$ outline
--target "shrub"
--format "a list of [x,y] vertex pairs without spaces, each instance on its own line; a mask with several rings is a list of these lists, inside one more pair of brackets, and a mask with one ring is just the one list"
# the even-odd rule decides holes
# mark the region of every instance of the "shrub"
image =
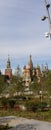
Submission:
[[47,103],[45,102],[41,102],[39,108],[40,106],[41,111],[45,111],[47,107]]
[[4,97],[1,99],[1,103],[3,106],[8,105],[8,99]]
[[10,99],[9,102],[9,106],[10,108],[14,108],[14,106],[16,102],[16,100],[14,99]]
[[6,110],[7,110],[8,106],[8,98],[7,100],[4,96],[1,100],[2,107]]
[[39,108],[39,103],[37,102],[32,101],[28,101],[28,103],[27,101],[25,105],[28,111],[29,110],[36,112]]

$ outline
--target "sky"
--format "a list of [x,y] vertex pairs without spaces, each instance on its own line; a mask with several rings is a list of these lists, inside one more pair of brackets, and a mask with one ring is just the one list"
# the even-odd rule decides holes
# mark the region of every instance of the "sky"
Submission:
[[[38,63],[41,66],[43,63],[45,66],[46,62],[51,70],[51,42],[50,38],[46,38],[44,33],[49,31],[48,20],[47,18],[44,22],[42,21],[41,20],[42,16],[45,15],[47,16],[47,14],[45,6],[44,0],[0,0],[0,69],[3,70],[6,66],[6,64],[8,57],[9,54],[11,62],[11,66],[14,70],[18,65],[22,68],[24,65],[28,64],[30,53],[32,56],[32,60],[35,67]],[[47,0],[47,3],[48,1],[51,5],[51,0]],[[49,11],[51,12],[51,6]]]

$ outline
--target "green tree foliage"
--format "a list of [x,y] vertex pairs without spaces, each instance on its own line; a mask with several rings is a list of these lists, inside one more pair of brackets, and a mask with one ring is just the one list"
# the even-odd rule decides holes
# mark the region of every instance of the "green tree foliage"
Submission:
[[40,84],[37,82],[37,78],[35,77],[33,81],[33,83],[32,81],[29,87],[30,91],[33,91],[34,94],[38,94],[38,93],[41,88]]
[[[8,87],[8,85],[5,81],[5,76],[4,75],[0,75],[0,94],[7,90],[8,90],[8,92],[12,95],[16,92],[22,92],[23,93],[25,89],[25,86],[23,84],[23,79],[21,75],[20,76],[20,72],[19,74],[12,76],[12,79],[9,85]],[[40,77],[40,83],[37,82],[37,78],[35,76],[33,82],[32,81],[29,87],[29,90],[34,92],[32,93],[36,95],[40,93],[39,92],[40,90],[45,92],[46,93],[47,91],[47,97],[51,95],[51,71],[49,70],[48,72],[44,72],[44,77]]]
[[0,94],[4,91],[5,87],[5,79],[4,75],[0,75]]
[[11,88],[16,89],[13,91],[20,92],[18,91],[22,92],[24,91],[24,89],[23,80],[21,76],[13,76],[12,78],[11,85],[10,83]]
[[41,111],[45,111],[47,108],[47,104],[48,106],[47,102],[41,102],[39,105],[39,107]]
[[49,71],[47,75],[47,78],[46,76],[44,83],[45,81],[45,87],[49,94],[51,95],[51,71]]
[[39,108],[40,103],[39,100],[35,99],[36,100],[30,100],[32,101],[28,100],[26,101],[25,105],[28,111],[29,110],[36,112]]
[[14,106],[16,102],[16,100],[14,99],[9,99],[8,103],[9,101],[9,106],[10,108],[14,108]]
[[2,97],[1,102],[3,106],[8,105],[8,100],[4,97]]

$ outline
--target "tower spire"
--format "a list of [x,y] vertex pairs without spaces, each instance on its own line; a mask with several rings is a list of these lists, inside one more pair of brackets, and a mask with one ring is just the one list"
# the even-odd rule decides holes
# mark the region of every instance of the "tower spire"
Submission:
[[6,68],[11,68],[10,60],[10,56],[8,54],[8,58]]
[[[8,57],[6,65],[5,74],[7,81],[11,82],[10,81],[12,77],[12,72],[10,59],[9,54]],[[8,79],[9,79],[10,80],[8,80]]]
[[28,63],[30,67],[31,71],[33,68],[33,64],[32,59],[32,55],[30,53],[29,62],[30,63]]

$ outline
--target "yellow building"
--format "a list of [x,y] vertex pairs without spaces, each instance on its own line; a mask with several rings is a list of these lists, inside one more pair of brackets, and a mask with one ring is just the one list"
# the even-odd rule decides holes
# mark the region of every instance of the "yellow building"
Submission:
[[30,71],[30,66],[28,65],[26,66],[24,66],[23,71],[23,78],[24,84],[25,86],[29,86],[30,82],[31,82]]
[[40,66],[39,68],[38,64],[36,68],[33,67],[32,56],[30,54],[28,65],[24,66],[23,71],[23,81],[25,86],[29,86],[30,84],[33,80],[33,79],[35,75],[39,84],[40,81]]
[[32,79],[33,66],[32,58],[30,54],[28,65],[24,66],[23,71],[23,79],[25,86],[29,86]]

